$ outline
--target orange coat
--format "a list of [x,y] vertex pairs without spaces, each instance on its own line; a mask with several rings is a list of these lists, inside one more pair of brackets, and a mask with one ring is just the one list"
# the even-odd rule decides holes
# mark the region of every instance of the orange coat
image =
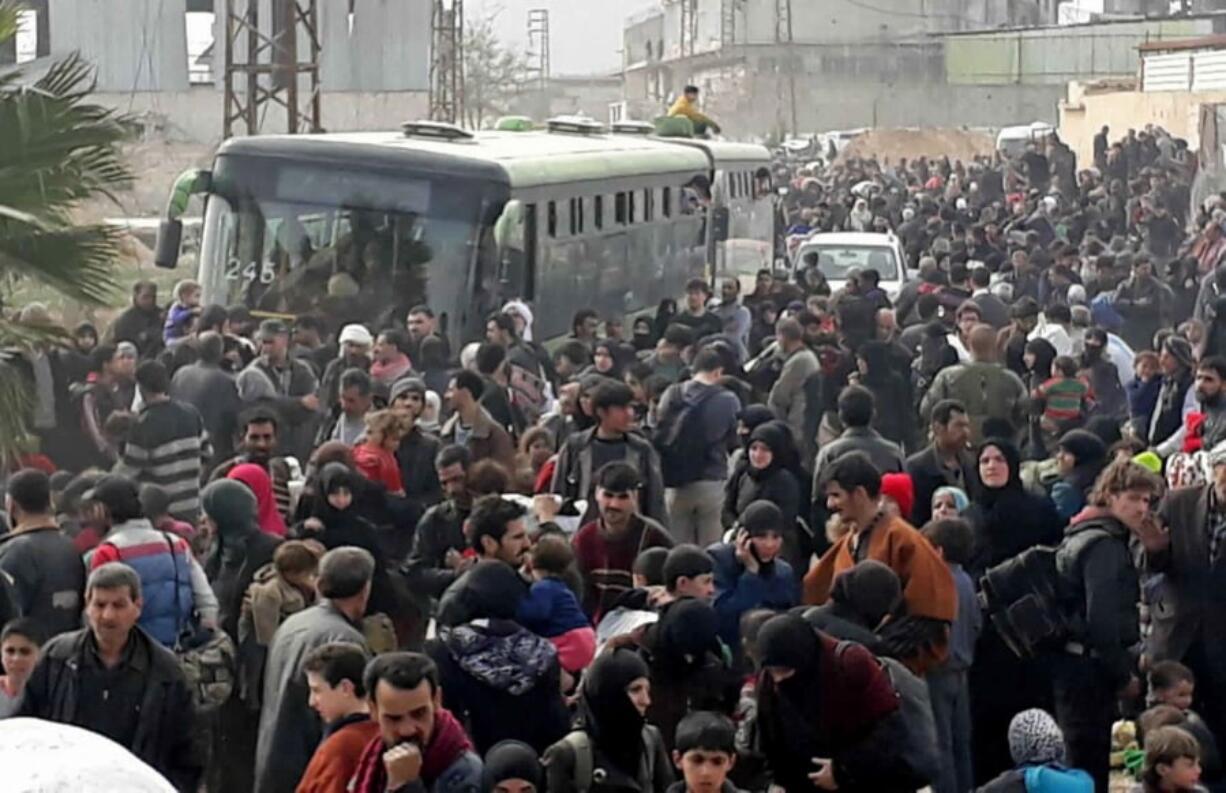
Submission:
[[327,737],[315,751],[296,789],[296,793],[346,793],[349,789],[349,783],[357,768],[359,759],[365,747],[380,732],[377,723],[367,719],[345,725]]
[[[954,581],[947,565],[930,543],[915,529],[899,517],[885,518],[871,529],[866,557],[883,563],[899,574],[907,615],[934,619],[952,623],[956,615],[957,597]],[[848,534],[839,539],[803,578],[803,601],[809,605],[820,605],[828,600],[835,576],[856,564]],[[944,647],[939,654],[944,656]]]

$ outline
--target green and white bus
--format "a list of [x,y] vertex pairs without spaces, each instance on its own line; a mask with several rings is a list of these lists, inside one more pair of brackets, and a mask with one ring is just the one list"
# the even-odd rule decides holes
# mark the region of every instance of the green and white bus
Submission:
[[514,297],[537,305],[535,335],[546,340],[567,334],[573,311],[589,306],[605,316],[633,314],[681,293],[688,278],[713,275],[713,196],[719,201],[719,172],[710,149],[689,141],[634,134],[611,134],[587,119],[557,119],[542,130],[469,132],[434,122],[405,123],[403,131],[238,138],[222,144],[210,171],[189,171],[178,179],[158,238],[157,264],[174,267],[179,255],[180,216],[193,193],[206,198],[198,271],[206,303],[245,304],[258,316],[320,315],[333,330],[350,321],[377,328],[399,321],[413,304],[429,304],[454,344],[480,336],[485,316]]

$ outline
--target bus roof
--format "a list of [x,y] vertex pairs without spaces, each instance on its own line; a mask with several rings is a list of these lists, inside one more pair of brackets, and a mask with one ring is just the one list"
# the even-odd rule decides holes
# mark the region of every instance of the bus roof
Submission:
[[217,154],[316,160],[341,164],[363,164],[376,167],[403,166],[443,175],[485,178],[515,187],[560,184],[654,174],[702,174],[711,168],[706,154],[694,147],[691,151],[660,140],[625,135],[481,131],[469,139],[450,141],[408,136],[400,132],[367,132],[306,135],[279,135],[233,138],[223,143]]
[[734,164],[752,166],[769,166],[772,161],[771,153],[766,147],[756,144],[694,138],[657,138],[661,141],[688,146],[702,150],[710,157],[717,169]]

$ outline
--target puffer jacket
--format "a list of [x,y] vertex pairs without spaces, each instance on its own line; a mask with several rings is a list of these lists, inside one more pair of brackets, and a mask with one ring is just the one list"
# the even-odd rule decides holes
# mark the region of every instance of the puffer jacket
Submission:
[[127,521],[112,528],[88,559],[88,565],[91,570],[110,562],[121,562],[133,568],[140,575],[143,601],[139,626],[166,647],[173,647],[181,633],[191,626],[196,614],[203,622],[216,623],[219,609],[218,601],[202,568],[196,560],[186,539],[154,529],[147,519],[141,518]]

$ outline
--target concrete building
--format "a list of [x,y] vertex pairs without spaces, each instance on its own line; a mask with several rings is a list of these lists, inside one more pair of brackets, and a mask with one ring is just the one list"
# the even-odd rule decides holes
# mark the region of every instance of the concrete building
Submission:
[[732,135],[745,136],[876,126],[1002,126],[1039,120],[1055,124],[1068,80],[1130,77],[1136,70],[1136,47],[1147,42],[1226,31],[1226,14],[1205,14],[1174,18],[1132,18],[1075,25],[971,29],[983,24],[1022,23],[1054,12],[1051,8],[1016,0],[926,5],[922,13],[907,0],[874,0],[873,9],[891,9],[890,15],[861,9],[859,0],[808,3],[792,0],[789,29],[786,0],[693,0],[682,27],[683,0],[666,0],[656,9],[629,19],[624,32],[624,96],[627,115],[646,119],[660,114],[686,83],[702,88],[704,105]]

